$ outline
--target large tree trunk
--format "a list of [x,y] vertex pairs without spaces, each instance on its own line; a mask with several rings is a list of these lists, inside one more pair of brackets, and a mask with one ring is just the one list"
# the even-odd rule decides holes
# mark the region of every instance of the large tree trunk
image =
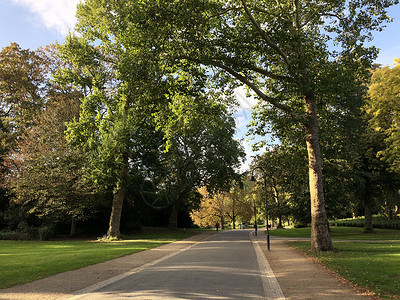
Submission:
[[273,177],[273,188],[275,200],[277,207],[277,212],[276,217],[277,215],[278,221],[277,228],[283,228],[282,221],[282,216],[280,204],[279,199],[279,193],[277,188],[276,181]]
[[180,196],[175,202],[172,207],[172,209],[169,220],[169,224],[168,227],[171,228],[175,229],[178,228],[178,218],[179,210],[181,203],[182,202]]
[[364,232],[368,233],[372,233],[373,231],[372,212],[372,197],[370,187],[370,183],[367,179],[364,194],[363,205],[364,203],[364,209],[365,223]]
[[120,237],[120,224],[123,204],[125,196],[126,183],[128,175],[128,160],[127,156],[124,160],[124,165],[120,171],[120,175],[118,179],[116,189],[114,193],[113,203],[112,205],[112,209],[109,222],[109,228],[107,232],[107,238],[113,237],[118,238]]
[[322,172],[322,159],[320,151],[316,102],[314,96],[305,96],[306,106],[307,122],[306,131],[306,141],[308,153],[309,165],[309,179],[311,203],[311,251],[332,251],[333,249],[329,232],[327,216],[325,207]]
[[72,216],[71,219],[70,235],[72,237],[74,237],[76,234],[76,226],[77,222],[75,217]]

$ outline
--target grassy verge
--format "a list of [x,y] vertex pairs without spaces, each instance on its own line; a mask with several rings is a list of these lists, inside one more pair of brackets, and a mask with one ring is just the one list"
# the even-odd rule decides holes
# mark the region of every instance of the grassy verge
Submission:
[[[333,244],[337,251],[325,253],[316,253],[310,251],[310,242],[289,242],[290,245],[306,253],[306,255],[313,257],[348,280],[359,286],[367,289],[384,298],[400,299],[400,244],[396,243],[374,243],[362,242],[362,240],[383,241],[400,241],[400,230],[375,229],[375,233],[369,234],[364,234],[362,228],[352,227],[331,227],[330,235],[333,239],[348,240],[360,240],[360,242],[334,242]],[[299,228],[297,229],[282,229],[269,231],[271,235],[289,237],[297,237],[310,238],[310,228]]]
[[349,242],[334,242],[334,247],[339,251],[324,253],[317,253],[309,251],[310,247],[310,242],[291,242],[290,245],[303,251],[309,256],[315,257],[322,263],[356,285],[366,288],[383,298],[400,299],[400,244],[376,244],[360,242],[355,243]]
[[[331,231],[330,234],[332,239],[358,240],[373,240],[380,241],[378,240],[399,241],[400,239],[400,230],[380,229],[375,229],[373,233],[363,233],[363,228],[353,227],[331,227]],[[311,228],[296,228],[294,229],[278,229],[270,231],[270,235],[276,236],[291,237],[295,237],[310,238],[311,234]]]
[[32,241],[0,241],[0,288],[5,288],[39,279],[62,272],[76,269],[112,259],[152,248],[186,238],[195,233],[191,231],[186,233],[175,231],[151,231],[132,236],[126,236],[124,240],[112,242],[99,242],[94,240],[80,241],[50,241],[46,242]]

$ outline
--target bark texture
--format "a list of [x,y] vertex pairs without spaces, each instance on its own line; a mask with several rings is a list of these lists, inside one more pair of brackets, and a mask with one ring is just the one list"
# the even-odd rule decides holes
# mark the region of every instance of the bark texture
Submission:
[[181,201],[180,196],[175,202],[172,207],[172,209],[169,220],[169,228],[174,228],[172,229],[178,228],[178,220],[179,210],[181,203]]
[[107,238],[113,237],[118,238],[120,237],[120,224],[123,204],[125,196],[126,183],[128,174],[128,161],[127,156],[124,160],[125,163],[120,172],[120,175],[116,187],[113,200],[112,209],[109,222],[109,228],[107,232]]
[[76,235],[76,231],[77,221],[75,217],[71,217],[70,235],[72,237],[74,237]]
[[306,105],[307,122],[306,131],[306,140],[309,162],[309,179],[311,203],[311,251],[333,251],[332,242],[329,233],[329,229],[325,205],[323,186],[322,167],[322,162],[318,134],[318,119],[317,115],[316,102],[314,96],[305,97]]
[[370,188],[370,183],[367,179],[366,183],[364,195],[364,208],[365,224],[364,231],[367,233],[371,233],[373,232],[372,213],[372,196]]

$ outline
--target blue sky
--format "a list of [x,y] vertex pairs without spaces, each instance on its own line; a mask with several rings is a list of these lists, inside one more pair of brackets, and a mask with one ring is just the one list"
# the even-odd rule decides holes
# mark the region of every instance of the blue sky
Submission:
[[[75,7],[79,0],[0,0],[0,49],[8,45],[12,42],[17,42],[21,47],[26,48],[34,49],[57,41],[62,43],[68,31],[73,25],[75,21]],[[373,44],[382,50],[376,62],[386,65],[392,63],[394,57],[400,57],[400,4],[390,9],[390,15],[395,18],[394,22],[388,25],[386,29],[382,32],[375,33]]]
[[[69,29],[72,28],[75,22],[75,8],[79,0],[0,0],[0,48],[7,46],[12,42],[16,42],[23,48],[37,49],[38,47],[47,45],[56,42],[62,43]],[[380,53],[376,62],[385,65],[391,65],[394,57],[400,57],[400,4],[389,9],[389,13],[395,20],[382,32],[374,33],[374,41],[371,43],[380,49]],[[254,101],[244,98],[242,91],[236,94],[241,101],[241,108],[235,115],[238,125],[237,137],[241,137],[246,131],[245,125],[249,122],[251,117],[250,108]],[[255,154],[251,150],[250,142],[244,142],[244,146],[249,156]]]

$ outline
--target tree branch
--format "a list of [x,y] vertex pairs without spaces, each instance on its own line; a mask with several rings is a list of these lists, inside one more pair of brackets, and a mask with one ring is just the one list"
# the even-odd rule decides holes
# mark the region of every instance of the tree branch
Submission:
[[245,0],[241,0],[241,2],[246,13],[250,20],[266,43],[280,55],[288,67],[289,65],[290,67],[290,62],[287,56],[278,45],[275,44],[267,35],[256,21],[248,8]]
[[213,61],[209,63],[220,68],[224,70],[240,81],[245,84],[253,90],[257,95],[259,97],[263,100],[271,104],[280,110],[289,115],[304,122],[304,116],[296,114],[292,111],[291,112],[290,108],[280,103],[275,99],[277,98],[270,97],[266,95],[253,83],[248,79],[231,68],[216,61]]
[[[245,64],[244,67],[249,69],[262,75],[264,75],[270,78],[287,82],[292,83],[294,82],[293,78],[286,76],[279,75],[256,66],[251,64]],[[233,65],[237,63],[237,59],[236,61],[235,58],[231,58],[226,56],[221,56],[214,58],[223,61],[227,61],[231,64]]]
[[223,10],[223,11],[219,13],[214,15],[211,15],[207,18],[210,19],[216,17],[218,17],[225,14],[226,13],[230,11],[238,11],[242,9],[234,7],[233,7],[229,7]]
[[321,17],[332,17],[337,19],[341,21],[347,21],[347,19],[346,17],[342,17],[336,14],[330,13],[321,13],[315,12],[315,13],[309,16],[310,17],[299,26],[303,27],[306,26],[311,20],[312,18],[316,16]]
[[247,68],[258,73],[266,76],[270,78],[283,81],[292,83],[294,82],[293,78],[285,76],[278,75],[256,66],[248,65]]
[[294,0],[293,3],[294,8],[295,20],[296,29],[299,30],[300,28],[300,23],[299,8],[299,4],[298,0]]

